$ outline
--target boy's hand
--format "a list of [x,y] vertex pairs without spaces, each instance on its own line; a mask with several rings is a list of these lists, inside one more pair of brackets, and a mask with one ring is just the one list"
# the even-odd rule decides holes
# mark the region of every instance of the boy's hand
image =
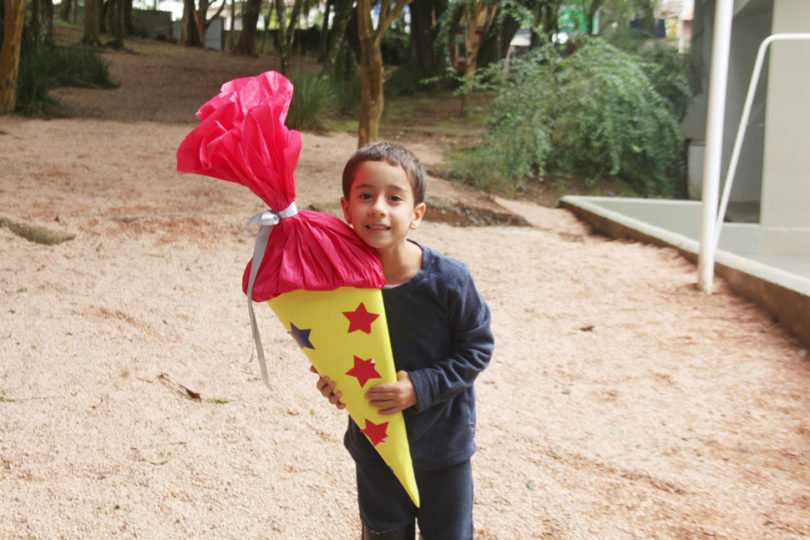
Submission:
[[369,400],[369,404],[374,407],[378,408],[381,415],[391,415],[406,409],[417,404],[417,399],[413,385],[407,372],[403,371],[397,371],[397,383],[379,384],[369,389],[365,396]]
[[[336,383],[332,382],[328,377],[320,376],[316,384],[316,387],[320,393],[339,409],[344,409],[345,405],[340,400],[341,392],[334,392]],[[318,373],[314,366],[310,366],[310,371],[317,374]]]

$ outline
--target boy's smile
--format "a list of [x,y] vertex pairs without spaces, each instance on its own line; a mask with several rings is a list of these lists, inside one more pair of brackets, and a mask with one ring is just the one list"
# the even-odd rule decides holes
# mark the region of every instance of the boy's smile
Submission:
[[404,257],[412,246],[406,239],[408,232],[417,227],[425,211],[425,203],[415,204],[412,186],[403,168],[381,161],[366,161],[359,166],[355,173],[348,199],[341,198],[345,219],[354,229],[357,235],[367,244],[377,250],[383,260],[384,268],[387,259]]

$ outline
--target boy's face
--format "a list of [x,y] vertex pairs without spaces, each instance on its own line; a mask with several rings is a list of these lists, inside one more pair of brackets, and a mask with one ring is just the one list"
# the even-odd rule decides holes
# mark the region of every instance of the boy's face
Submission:
[[409,230],[414,229],[419,225],[425,210],[425,203],[415,204],[412,186],[405,172],[401,167],[392,165],[384,161],[365,161],[356,170],[348,199],[341,198],[345,219],[354,229],[356,233],[365,243],[379,251],[397,248],[404,244]]

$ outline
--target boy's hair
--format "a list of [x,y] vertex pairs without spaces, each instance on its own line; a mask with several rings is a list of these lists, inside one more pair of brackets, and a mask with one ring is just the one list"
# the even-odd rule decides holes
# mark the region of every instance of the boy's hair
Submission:
[[384,161],[393,166],[398,166],[404,170],[413,190],[415,205],[424,202],[426,185],[426,172],[416,156],[399,143],[386,141],[378,141],[367,144],[356,151],[348,160],[343,170],[342,185],[344,197],[348,200],[356,171],[366,161]]

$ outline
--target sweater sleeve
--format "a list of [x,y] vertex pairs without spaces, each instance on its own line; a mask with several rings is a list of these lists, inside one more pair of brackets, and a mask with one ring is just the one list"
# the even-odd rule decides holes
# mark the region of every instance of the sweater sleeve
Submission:
[[491,317],[489,308],[475,287],[471,276],[465,267],[462,275],[451,278],[451,285],[445,289],[445,302],[452,329],[452,344],[449,356],[426,367],[410,371],[409,375],[414,386],[417,398],[416,412],[421,412],[435,405],[451,399],[472,386],[477,375],[488,366],[494,347],[494,339],[490,326]]

